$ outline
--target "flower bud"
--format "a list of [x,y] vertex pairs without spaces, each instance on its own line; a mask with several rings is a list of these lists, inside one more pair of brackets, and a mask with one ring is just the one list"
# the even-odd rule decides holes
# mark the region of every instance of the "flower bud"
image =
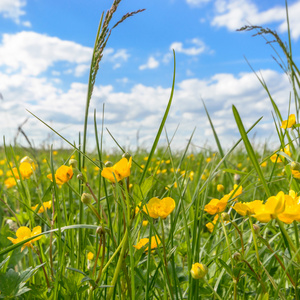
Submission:
[[234,174],[234,182],[237,184],[239,184],[240,180],[240,175],[238,174]]
[[104,228],[101,226],[99,226],[96,231],[97,234],[100,235],[104,234],[105,232]]
[[257,224],[253,224],[253,227],[255,234],[259,234],[260,230],[260,228]]
[[70,159],[69,162],[69,166],[72,166],[72,168],[77,168],[78,164],[78,161],[74,159]]
[[224,187],[222,184],[218,184],[217,187],[218,192],[223,192],[225,188]]
[[291,161],[290,168],[293,170],[298,170],[299,172],[300,168],[300,164],[297,162],[293,161],[292,163]]
[[90,205],[93,200],[93,198],[91,194],[87,193],[83,193],[81,197],[81,202],[83,202],[83,203],[88,205],[89,203]]
[[123,153],[122,158],[127,158],[125,159],[129,160],[131,156],[128,152],[124,152],[126,153]]
[[110,161],[108,161],[105,163],[105,167],[112,167],[113,165],[114,164]]
[[85,184],[87,181],[86,176],[82,173],[80,173],[77,175],[77,179],[83,181]]
[[20,163],[27,162],[30,164],[33,164],[35,162],[28,156],[23,157],[20,161]]
[[235,252],[233,255],[233,259],[237,261],[240,261],[241,259],[242,258],[240,253],[239,252]]
[[208,273],[208,269],[206,265],[200,263],[196,263],[192,265],[192,268],[190,272],[191,272],[191,276],[195,279],[200,279],[204,278],[204,276]]
[[230,219],[230,215],[228,213],[224,212],[221,214],[221,216],[223,221],[229,221]]

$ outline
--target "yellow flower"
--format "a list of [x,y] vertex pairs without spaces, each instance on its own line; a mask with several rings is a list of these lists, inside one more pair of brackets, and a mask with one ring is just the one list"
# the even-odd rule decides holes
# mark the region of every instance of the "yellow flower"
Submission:
[[4,183],[6,187],[6,188],[10,188],[16,185],[16,181],[14,177],[11,177],[7,178],[4,182]]
[[[61,185],[62,185],[70,180],[73,176],[73,172],[72,167],[67,166],[63,165],[57,169],[55,173],[55,178],[56,184]],[[49,179],[52,181],[52,174],[48,174],[47,177]]]
[[208,273],[208,269],[206,265],[200,263],[196,263],[192,265],[192,268],[190,272],[191,272],[191,276],[195,279],[200,279],[204,278],[204,276]]
[[192,182],[194,178],[194,173],[192,170],[189,174],[189,177]]
[[282,120],[281,128],[285,129],[287,128],[291,128],[296,122],[295,114],[290,114],[292,115],[289,115],[288,119],[283,121]]
[[57,155],[58,153],[59,152],[55,150],[51,153],[54,155]]
[[[51,199],[50,201],[44,202],[43,201],[43,205],[41,205],[38,211],[38,213],[42,213],[46,210],[51,208],[52,203]],[[38,204],[32,207],[30,208],[35,211],[37,209],[38,205]]]
[[206,205],[205,206],[204,211],[208,212],[209,214],[213,215],[217,213],[223,212],[225,209],[227,205],[228,199],[223,197],[221,200],[217,199],[213,199]]
[[166,197],[161,200],[155,197],[154,197],[149,200],[149,202],[143,207],[143,211],[147,214],[148,214],[148,212],[150,217],[155,218],[162,217],[160,218],[164,219],[174,210],[175,206],[175,200],[170,197]]
[[[31,230],[27,227],[23,226],[19,228],[16,233],[17,238],[15,239],[14,239],[10,237],[6,237],[14,244],[16,244],[31,237],[35,236],[41,233],[41,227],[39,226],[33,228],[32,233]],[[24,244],[23,245],[21,249],[22,252],[26,246],[31,248],[33,247],[32,244],[33,242],[40,239],[42,237],[40,236]]]
[[266,167],[267,165],[267,161],[265,161],[261,163],[261,167]]
[[223,196],[220,200],[218,199],[213,199],[206,205],[205,206],[204,211],[208,212],[209,214],[213,215],[217,213],[223,212],[225,209],[229,200],[233,197],[237,200],[238,199],[237,196],[239,196],[242,192],[242,186],[240,186],[237,190],[238,185],[235,184],[233,189],[230,193]]
[[142,226],[145,227],[148,225],[149,221],[148,220],[144,220],[142,223]]
[[300,172],[297,170],[291,170],[292,174],[293,177],[297,179],[300,179]]
[[0,170],[0,176],[4,175],[3,174],[3,170],[1,168]]
[[111,167],[104,168],[101,173],[101,176],[109,180],[114,183],[116,177],[117,182],[118,182],[124,178],[129,177],[130,175],[130,170],[132,162],[132,158],[131,156],[128,162],[127,158],[123,158],[113,166]]
[[212,233],[214,229],[214,227],[219,217],[219,216],[220,215],[216,214],[212,222],[207,223],[206,226],[210,233]]
[[285,195],[285,208],[283,212],[279,214],[278,213],[278,218],[283,222],[287,224],[291,224],[294,220],[296,221],[300,221],[300,204],[299,202],[300,198],[293,190],[289,190],[289,195]]
[[[278,154],[274,153],[276,154],[273,154],[270,158],[270,160],[274,163],[276,162],[276,158],[277,160],[277,163],[283,162],[282,161]],[[277,156],[279,158],[277,159]]]
[[283,192],[281,190],[276,196],[272,196],[267,199],[266,203],[260,206],[255,210],[255,214],[254,217],[259,221],[263,223],[266,223],[273,219],[277,218],[279,214],[283,213],[285,209],[285,196]]
[[217,187],[218,192],[223,192],[225,188],[224,187],[222,184],[218,184]]
[[88,252],[87,257],[88,260],[92,260],[94,258],[94,254],[92,252]]
[[[157,248],[160,243],[161,243],[159,238],[156,234],[156,236],[152,236],[151,239],[151,250]],[[133,245],[133,247],[137,248],[135,249],[140,249],[149,243],[149,239],[147,238],[143,238],[136,244],[138,245]],[[148,251],[148,246],[147,248],[143,251]]]
[[242,163],[238,163],[237,165],[238,166],[236,167],[240,169],[242,167]]
[[237,212],[238,213],[243,216],[249,216],[255,214],[255,211],[259,209],[263,205],[263,201],[259,200],[253,200],[255,201],[244,203],[240,202],[236,203],[233,207]]
[[36,168],[36,166],[34,162],[30,157],[26,156],[24,157],[20,160],[20,163],[26,162],[30,164],[34,171]]
[[[32,167],[30,163],[25,161],[26,162],[22,162],[19,166],[19,169],[22,179],[28,179],[33,173]],[[7,172],[7,175],[12,177],[13,173],[16,178],[16,179],[20,179],[18,171],[16,167],[14,167],[13,169],[12,167],[12,172],[10,171]]]
[[208,164],[211,160],[211,158],[209,156],[207,159],[206,157],[206,161]]

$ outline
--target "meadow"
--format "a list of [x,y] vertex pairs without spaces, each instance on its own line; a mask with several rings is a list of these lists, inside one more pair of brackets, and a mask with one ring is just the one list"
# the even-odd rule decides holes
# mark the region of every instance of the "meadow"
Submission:
[[113,28],[140,11],[128,13],[110,29],[110,21],[121,0],[115,0],[111,9],[102,15],[96,37],[89,78],[83,134],[79,135],[77,145],[67,140],[37,116],[32,114],[69,145],[69,149],[39,149],[9,146],[4,142],[0,156],[0,298],[9,299],[266,299],[299,299],[300,242],[299,237],[300,206],[299,117],[299,103],[300,72],[293,59],[291,41],[284,43],[275,31],[255,26],[241,28],[257,35],[270,36],[281,52],[278,60],[289,78],[291,86],[291,94],[286,96],[289,115],[282,115],[262,77],[256,75],[272,102],[275,129],[278,136],[278,148],[270,149],[265,145],[254,148],[247,135],[260,121],[262,116],[247,130],[234,104],[232,110],[241,137],[231,149],[224,149],[214,128],[213,121],[205,108],[218,151],[209,149],[199,151],[191,146],[192,135],[182,151],[172,150],[172,137],[167,137],[168,144],[163,147],[159,145],[175,91],[176,57],[174,52],[174,70],[170,97],[150,149],[139,148],[129,154],[115,139],[118,150],[103,149],[103,124],[94,123],[96,150],[89,153],[86,148],[89,105],[103,52]]

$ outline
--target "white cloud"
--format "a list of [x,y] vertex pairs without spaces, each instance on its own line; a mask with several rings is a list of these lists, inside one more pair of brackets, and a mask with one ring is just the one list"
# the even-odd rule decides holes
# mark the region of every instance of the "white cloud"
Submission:
[[81,65],[77,65],[75,68],[75,69],[74,73],[75,77],[80,77],[84,75],[88,70],[89,72],[90,66],[89,64],[79,64]]
[[20,17],[23,15],[25,15],[25,11],[21,9],[25,6],[26,6],[26,1],[24,0],[1,0],[0,3],[0,14],[2,14],[4,18],[8,18],[13,20],[15,23],[19,24],[20,22]]
[[[240,28],[245,25],[263,25],[271,23],[279,23],[279,30],[284,33],[287,29],[286,20],[286,10],[285,6],[276,6],[264,11],[260,11],[255,3],[250,0],[216,0],[215,4],[216,14],[211,23],[213,26],[224,27],[232,31]],[[294,39],[298,39],[300,35],[300,21],[299,17],[300,11],[300,2],[299,0],[289,6],[289,17],[291,30],[291,34]]]
[[187,54],[185,55],[195,56],[200,54],[207,50],[208,48],[205,44],[204,42],[197,38],[195,38],[190,41],[191,44],[195,45],[195,46],[188,48],[184,48],[183,43],[179,42],[175,42],[170,45],[170,50],[175,50],[175,52],[182,53]]
[[121,49],[117,50],[117,51],[112,48],[105,48],[103,52],[103,62],[109,62],[113,64],[113,69],[116,69],[120,67],[122,63],[128,61],[128,59],[130,56],[127,51],[126,49]]
[[82,64],[90,61],[92,53],[92,49],[88,47],[85,47],[74,42],[62,40],[56,37],[52,37],[34,32],[27,31],[23,31],[16,34],[4,34],[0,48],[0,66],[5,66],[8,72],[21,72],[28,75],[38,75],[47,70],[49,67],[54,65],[54,63],[63,61],[76,64]]
[[152,56],[150,56],[146,64],[142,65],[139,66],[140,71],[141,70],[150,69],[154,69],[158,67],[159,66],[159,62]]
[[[213,143],[211,139],[211,130],[200,99],[204,100],[222,144],[227,148],[238,136],[238,131],[232,113],[231,105],[235,104],[247,129],[260,117],[265,117],[255,130],[261,136],[270,136],[271,113],[272,107],[265,91],[253,73],[242,73],[237,76],[230,74],[218,74],[206,79],[193,78],[181,81],[175,87],[174,98],[166,127],[171,136],[180,122],[179,130],[174,141],[176,147],[185,147],[185,142],[196,125],[197,129],[193,143],[201,146],[206,141]],[[0,74],[0,90],[4,98],[1,102],[0,119],[0,126],[3,130],[2,134],[14,137],[18,125],[29,116],[25,109],[30,110],[72,142],[77,140],[78,131],[82,131],[87,84],[72,83],[66,91],[59,88],[60,84],[45,78],[36,78],[26,74]],[[116,92],[111,85],[103,86],[95,86],[90,109],[90,115],[89,144],[92,148],[95,144],[93,134],[93,112],[96,107],[98,111],[98,124],[101,124],[102,104],[105,103],[105,125],[122,145],[129,144],[133,149],[136,144],[136,132],[140,130],[140,143],[151,143],[158,129],[170,95],[170,88],[154,87],[136,84],[127,92]],[[289,84],[285,75],[271,70],[264,70],[262,73],[274,99],[283,114],[287,114],[287,105],[289,94]],[[35,141],[36,146],[47,138],[47,144],[54,141],[46,137],[52,132],[31,116],[29,121],[23,128],[30,139]],[[110,148],[114,144],[109,136],[105,134],[105,145]],[[60,139],[54,136],[56,141]]]

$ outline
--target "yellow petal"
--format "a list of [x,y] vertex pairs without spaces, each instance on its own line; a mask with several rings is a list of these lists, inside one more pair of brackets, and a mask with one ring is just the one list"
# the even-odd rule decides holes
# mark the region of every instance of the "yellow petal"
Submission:
[[31,231],[28,227],[24,226],[22,226],[17,230],[16,234],[17,238],[22,239],[24,239],[24,237],[28,237],[27,238],[31,236]]

